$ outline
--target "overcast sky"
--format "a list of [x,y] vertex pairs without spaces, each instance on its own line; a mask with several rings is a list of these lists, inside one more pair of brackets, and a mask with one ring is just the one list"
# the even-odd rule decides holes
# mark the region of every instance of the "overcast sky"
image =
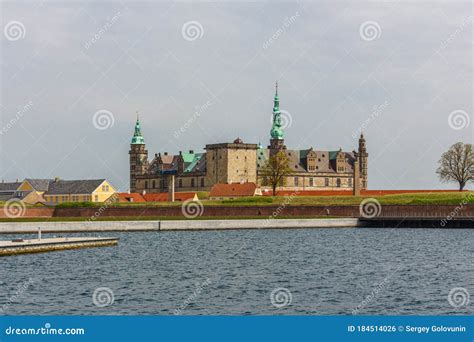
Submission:
[[472,143],[474,128],[472,113],[473,84],[472,27],[472,2],[343,2],[339,1],[285,2],[270,1],[209,3],[173,2],[129,2],[55,1],[1,3],[1,87],[0,176],[7,181],[29,177],[45,178],[58,176],[65,179],[106,178],[122,191],[128,190],[128,150],[138,109],[150,158],[157,152],[202,151],[205,144],[232,141],[238,136],[246,142],[268,145],[274,86],[278,79],[281,104],[287,124],[284,141],[289,149],[308,148],[351,151],[357,147],[357,135],[363,129],[369,154],[369,189],[432,189],[457,187],[439,183],[435,171],[439,157],[449,146],[459,141]]

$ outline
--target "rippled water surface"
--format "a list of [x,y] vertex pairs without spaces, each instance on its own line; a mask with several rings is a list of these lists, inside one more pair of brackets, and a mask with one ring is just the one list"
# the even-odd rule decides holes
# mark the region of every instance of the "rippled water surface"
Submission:
[[[0,258],[0,313],[14,314],[173,314],[178,308],[182,314],[306,314],[317,315],[350,314],[358,307],[358,314],[473,314],[474,302],[457,309],[448,303],[448,292],[455,287],[463,287],[474,296],[474,230],[398,229],[334,229],[204,231],[191,232],[110,233],[106,236],[120,237],[119,246],[6,257]],[[111,288],[114,298],[113,304],[100,308],[93,303],[93,291],[101,287]],[[270,297],[273,290],[283,287],[289,291],[279,298],[287,306],[279,307],[273,306]],[[0,239],[9,239],[14,236],[3,235]],[[104,296],[99,300],[110,299]]]

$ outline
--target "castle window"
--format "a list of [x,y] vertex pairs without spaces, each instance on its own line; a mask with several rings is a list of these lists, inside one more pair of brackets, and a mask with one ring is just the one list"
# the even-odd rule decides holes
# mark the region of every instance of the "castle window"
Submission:
[[179,179],[178,182],[178,186],[179,188],[183,187],[183,184],[182,179]]
[[325,178],[325,186],[328,187],[329,185],[329,178]]
[[152,182],[152,187],[155,188],[156,188],[156,182],[154,179]]
[[309,180],[309,186],[312,187],[314,186],[314,182],[312,177],[310,177]]
[[337,187],[341,187],[341,179],[339,178],[338,177],[336,181]]
[[193,177],[191,180],[191,187],[194,187],[195,186],[195,182]]
[[205,186],[205,182],[204,178],[201,178],[201,187],[204,187]]
[[145,189],[148,188],[148,181],[145,181],[145,187],[144,185]]
[[353,186],[352,178],[349,178],[348,181],[348,186],[351,187]]
[[319,168],[319,166],[316,166],[316,170],[320,169]]
[[294,177],[294,185],[297,186],[298,186],[299,179],[297,178],[299,177]]

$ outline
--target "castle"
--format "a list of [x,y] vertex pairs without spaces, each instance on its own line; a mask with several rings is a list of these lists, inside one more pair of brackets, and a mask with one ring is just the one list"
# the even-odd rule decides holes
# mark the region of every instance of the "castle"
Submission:
[[278,188],[286,190],[341,190],[366,189],[368,176],[368,154],[366,148],[366,142],[362,133],[359,140],[358,151],[345,152],[340,149],[333,151],[322,151],[311,148],[302,150],[293,150],[287,149],[284,143],[284,133],[279,102],[278,83],[275,90],[272,127],[270,131],[270,143],[268,147],[264,148],[258,144],[244,143],[239,137],[230,143],[209,144],[205,146],[205,152],[196,153],[192,150],[173,155],[166,152],[156,154],[150,162],[141,129],[141,125],[138,116],[129,152],[130,160],[130,192],[167,192],[172,185],[178,191],[209,191],[214,184],[221,183],[232,183],[253,182],[261,185],[262,180],[259,174],[269,157],[278,151],[282,151],[287,156],[292,173],[287,175],[285,185]]

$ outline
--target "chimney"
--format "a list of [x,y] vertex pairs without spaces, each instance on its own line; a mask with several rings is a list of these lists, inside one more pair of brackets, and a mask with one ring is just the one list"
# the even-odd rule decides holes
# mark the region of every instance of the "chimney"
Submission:
[[194,150],[189,150],[190,155],[191,154],[194,154]]

